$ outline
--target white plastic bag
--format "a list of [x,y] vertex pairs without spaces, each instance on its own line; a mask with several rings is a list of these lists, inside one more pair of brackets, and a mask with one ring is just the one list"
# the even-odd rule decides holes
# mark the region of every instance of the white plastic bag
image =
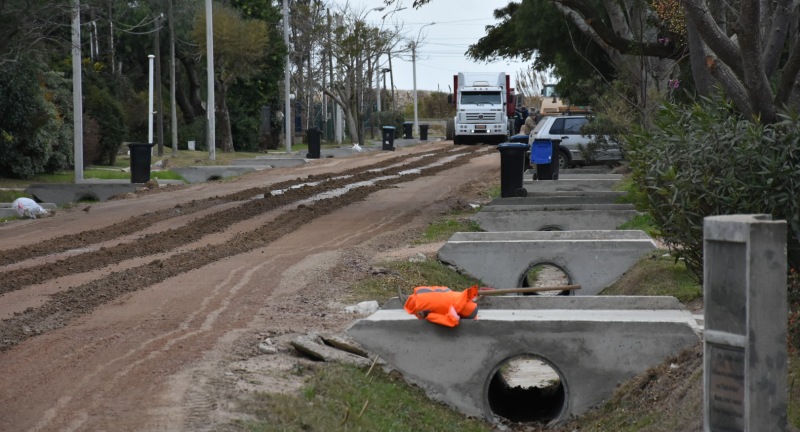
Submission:
[[32,219],[36,219],[36,216],[44,216],[48,214],[48,211],[42,207],[37,203],[33,200],[28,198],[19,198],[12,202],[12,207],[16,210],[20,217],[28,217]]

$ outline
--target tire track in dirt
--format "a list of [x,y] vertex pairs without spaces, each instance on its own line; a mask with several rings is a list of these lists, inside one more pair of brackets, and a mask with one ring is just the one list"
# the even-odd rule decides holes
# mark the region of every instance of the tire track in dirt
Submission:
[[[205,266],[210,263],[264,246],[289,233],[298,229],[314,219],[357,201],[363,200],[373,192],[435,173],[442,167],[436,161],[448,160],[447,168],[463,165],[475,157],[484,155],[481,151],[454,152],[450,150],[445,152],[431,152],[431,156],[424,156],[417,162],[408,164],[396,169],[375,173],[366,173],[362,176],[355,176],[347,183],[372,179],[375,183],[346,191],[341,196],[303,204],[276,217],[273,223],[236,236],[224,245],[204,246],[191,251],[179,253],[162,260],[155,260],[144,265],[115,272],[91,282],[56,293],[49,301],[40,307],[32,308],[0,322],[0,352],[5,350],[31,337],[65,325],[74,318],[88,313],[96,308],[125,294],[136,291],[182,273]],[[322,190],[304,191],[307,187],[297,189],[299,194],[308,197],[319,194]],[[402,176],[390,176],[390,172],[407,172]],[[287,194],[294,196],[291,189]]]
[[[271,190],[291,189],[306,183],[317,182],[322,182],[329,179],[331,175],[323,174],[308,175],[306,179],[295,179],[276,183],[267,188],[258,187],[246,189],[222,196],[217,196],[175,205],[173,208],[165,209],[142,215],[105,227],[53,238],[38,243],[6,250],[0,250],[0,267],[41,256],[55,254],[89,245],[111,240],[143,230],[158,222],[178,216],[183,216],[211,208],[221,204],[240,201],[248,201],[259,195],[263,195]],[[378,170],[396,165],[405,160],[419,158],[420,154],[410,154],[385,160],[371,165],[371,169]],[[364,168],[354,168],[338,173],[335,177],[342,177],[364,173]],[[441,150],[436,150],[432,152],[441,152]]]
[[[33,272],[28,268],[21,268],[0,273],[0,295],[29,286],[67,275],[87,272],[97,268],[101,268],[127,259],[165,252],[198,240],[207,235],[220,232],[235,223],[252,218],[264,213],[310,197],[341,188],[348,183],[369,181],[382,176],[391,175],[425,166],[445,154],[452,153],[452,150],[440,151],[427,155],[411,157],[414,161],[399,166],[396,159],[385,169],[360,170],[351,176],[338,176],[333,179],[320,180],[316,186],[301,186],[309,182],[300,183],[294,182],[279,195],[272,195],[269,189],[260,189],[263,199],[251,199],[233,208],[209,214],[181,227],[147,235],[133,242],[124,243],[39,265]],[[158,212],[162,219],[175,216],[167,212]],[[241,198],[242,194],[237,192],[236,198]]]

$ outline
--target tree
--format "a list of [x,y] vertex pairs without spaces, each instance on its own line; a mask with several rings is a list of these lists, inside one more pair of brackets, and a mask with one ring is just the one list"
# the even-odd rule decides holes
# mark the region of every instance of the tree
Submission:
[[[548,0],[585,35],[590,37],[608,53],[617,52],[616,57],[630,55],[660,59],[679,60],[684,56],[683,43],[688,47],[693,78],[701,95],[710,95],[714,84],[718,85],[735,104],[736,109],[750,119],[757,119],[768,124],[778,121],[778,110],[783,107],[797,108],[800,102],[800,8],[795,0],[783,0],[773,2],[765,0],[682,0],[678,3],[660,0],[649,3],[637,1],[596,3],[590,0]],[[685,35],[680,33],[680,16],[685,13]],[[431,0],[414,0],[415,8],[425,4]],[[668,63],[652,69],[656,71],[672,68]],[[612,58],[619,72],[619,61]],[[665,85],[660,79],[657,84]]]
[[[276,149],[279,145],[281,126],[275,119],[274,113],[280,111],[280,93],[283,81],[275,78],[284,76],[286,48],[283,42],[282,29],[279,24],[282,17],[279,3],[268,0],[233,0],[232,5],[242,12],[244,17],[266,21],[269,33],[266,60],[260,69],[248,80],[239,80],[231,88],[229,94],[232,128],[237,149],[257,150]],[[270,108],[270,118],[262,118],[262,109],[266,106]]]
[[376,58],[390,47],[396,45],[399,38],[396,29],[382,29],[369,26],[365,21],[366,13],[360,13],[345,8],[332,21],[330,36],[323,43],[324,51],[334,60],[333,77],[328,87],[321,90],[343,109],[352,140],[364,145],[364,125],[365,111],[375,100],[375,92],[371,91],[376,73]]
[[11,63],[0,69],[0,171],[5,176],[26,179],[43,172],[53,172],[67,168],[72,161],[71,146],[64,146],[72,132],[72,115],[71,106],[67,103],[69,83],[62,76],[52,73],[40,72],[42,66],[28,59],[22,59]]
[[[267,26],[264,21],[253,19],[244,19],[239,12],[229,6],[215,3],[213,22],[215,78],[215,88],[217,105],[214,110],[219,117],[219,126],[221,134],[222,151],[227,152],[234,151],[230,119],[226,98],[229,87],[239,79],[248,79],[257,72],[266,59],[268,36]],[[193,33],[194,40],[205,50],[206,42],[206,33],[205,16],[197,21]]]
[[[784,0],[773,2],[762,0],[745,0],[738,2],[695,0],[682,0],[690,29],[697,31],[691,51],[693,72],[696,77],[711,76],[734,102],[738,110],[749,118],[757,118],[768,124],[778,121],[778,109],[784,106],[797,108],[800,103],[800,10],[796,1]],[[701,88],[703,94],[710,94],[711,88]]]
[[486,35],[468,49],[467,55],[473,59],[485,61],[495,57],[510,58],[520,58],[532,61],[532,71],[551,73],[559,77],[559,94],[568,99],[586,99],[575,92],[577,83],[598,74],[608,80],[613,79],[615,70],[608,56],[592,39],[585,35],[559,12],[548,0],[533,0],[520,3],[510,3],[506,7],[495,10],[494,17],[501,22],[486,27]]
[[71,6],[70,2],[63,0],[52,1],[48,0],[8,0],[0,2],[0,67],[17,62],[34,51],[41,51],[49,44],[56,41],[52,37],[62,31],[62,22],[61,18],[69,16]]

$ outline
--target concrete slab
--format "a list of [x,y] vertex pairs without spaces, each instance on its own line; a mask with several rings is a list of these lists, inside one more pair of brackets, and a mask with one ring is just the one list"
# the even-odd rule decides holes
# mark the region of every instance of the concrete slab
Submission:
[[233,177],[239,176],[257,171],[261,169],[270,169],[269,164],[257,167],[251,166],[199,166],[179,168],[173,168],[172,171],[177,173],[189,183],[199,183]]
[[559,173],[559,180],[614,180],[618,181],[623,179],[624,175],[620,174],[596,173],[597,174],[589,173],[569,173],[565,174]]
[[[667,296],[481,296],[477,302],[480,309],[527,310],[550,309],[572,310],[572,309],[595,310],[644,310],[667,309],[681,310],[686,308],[676,297]],[[388,300],[380,309],[403,309],[403,304],[399,298],[395,297]]]
[[602,191],[612,191],[615,184],[619,183],[619,180],[609,179],[565,179],[559,178],[559,180],[523,180],[523,187],[529,192],[565,192]]
[[[300,158],[278,157],[256,157],[258,158],[240,159],[236,159],[231,161],[232,166],[237,166],[269,168],[270,167],[275,168],[294,167],[302,165],[306,163],[306,159]],[[213,167],[202,167],[205,168],[215,168]],[[200,167],[191,167],[195,169]]]
[[24,190],[26,193],[34,197],[36,201],[54,203],[58,205],[63,205],[84,200],[106,201],[113,196],[121,194],[135,192],[137,188],[142,186],[142,184],[133,184],[129,182],[113,182],[105,181],[100,183],[52,184],[32,184]]
[[[417,318],[401,309],[382,309],[352,325],[346,333],[369,351],[403,374],[406,380],[421,387],[431,398],[446,403],[467,415],[498,421],[500,411],[505,418],[514,417],[516,406],[526,416],[535,405],[546,404],[553,408],[548,420],[556,422],[584,413],[610,396],[618,384],[658,364],[668,357],[698,342],[691,313],[683,309],[605,309],[590,306],[586,309],[558,306],[571,298],[555,297],[546,300],[550,303],[546,309],[504,309],[486,305],[480,305],[477,320],[464,320],[455,328],[439,326]],[[552,368],[557,374],[562,390],[543,396],[536,387],[524,392],[504,386],[499,372],[509,360],[532,355]],[[514,303],[519,297],[501,300]],[[620,301],[618,296],[608,301]]]
[[[566,172],[562,170],[559,173],[559,180],[576,179],[587,179],[610,180],[622,180],[625,176],[622,174],[613,174],[609,171],[599,172],[601,171],[589,172],[582,172],[579,170],[570,170]],[[532,177],[535,172],[535,169],[529,169],[524,172],[523,180],[532,180]]]
[[454,265],[463,272],[481,280],[487,286],[498,288],[509,288],[522,287],[526,273],[537,264],[550,264],[560,269],[566,274],[569,284],[579,284],[583,288],[573,291],[574,295],[595,295],[618,279],[649,251],[656,249],[655,243],[645,232],[637,230],[589,230],[585,231],[523,231],[501,232],[456,232],[438,251],[439,260]]
[[480,212],[472,216],[472,220],[478,223],[483,230],[492,232],[511,231],[559,231],[582,230],[613,230],[639,214],[632,205],[618,204],[582,204],[573,206],[567,205],[558,206],[554,205],[495,205],[483,207]]
[[491,201],[489,205],[563,205],[586,204],[614,204],[627,195],[627,192],[605,191],[599,192],[529,192],[527,197],[519,197],[497,198]]
[[567,169],[563,169],[559,170],[559,175],[564,174],[610,174],[613,170],[606,166],[592,166],[590,167],[579,167]]

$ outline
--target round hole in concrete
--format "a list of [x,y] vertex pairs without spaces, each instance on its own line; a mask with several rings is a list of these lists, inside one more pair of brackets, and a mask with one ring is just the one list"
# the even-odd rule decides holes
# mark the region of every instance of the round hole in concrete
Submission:
[[[540,263],[532,266],[524,273],[521,283],[521,287],[526,288],[541,288],[545,287],[569,285],[570,279],[566,272],[560,267],[554,264],[548,263]],[[558,295],[569,295],[570,291],[558,290],[548,290],[535,293],[533,295],[547,295],[551,296]]]
[[560,227],[556,226],[546,226],[542,228],[538,231],[563,231]]
[[510,359],[500,364],[497,370],[491,379],[488,391],[488,402],[493,414],[513,422],[528,423],[534,422],[546,424],[559,418],[566,404],[566,391],[560,375],[551,365],[539,357],[531,354],[525,354]]
[[218,175],[212,175],[207,178],[207,181],[217,181],[222,180],[222,176]]
[[99,202],[99,199],[93,194],[82,194],[82,195],[78,197],[75,201],[75,202],[80,203],[88,203]]

